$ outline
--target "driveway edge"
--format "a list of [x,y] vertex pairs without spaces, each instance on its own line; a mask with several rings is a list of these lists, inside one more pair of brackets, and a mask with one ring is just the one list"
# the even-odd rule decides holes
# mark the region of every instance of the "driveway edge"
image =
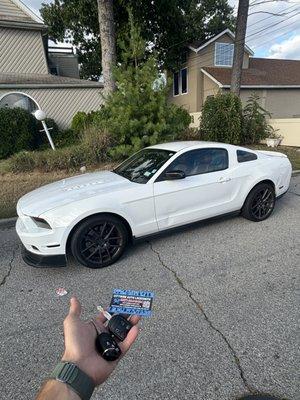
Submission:
[[15,223],[16,223],[17,217],[12,217],[14,218],[10,218],[0,219],[0,227],[1,229],[10,228],[14,227]]

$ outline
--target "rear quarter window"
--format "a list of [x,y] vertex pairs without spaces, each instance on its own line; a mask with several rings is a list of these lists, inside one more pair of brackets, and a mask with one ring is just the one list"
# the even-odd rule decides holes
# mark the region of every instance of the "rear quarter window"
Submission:
[[237,150],[237,159],[239,163],[247,162],[255,160],[258,158],[256,154],[251,152],[249,152],[242,150]]

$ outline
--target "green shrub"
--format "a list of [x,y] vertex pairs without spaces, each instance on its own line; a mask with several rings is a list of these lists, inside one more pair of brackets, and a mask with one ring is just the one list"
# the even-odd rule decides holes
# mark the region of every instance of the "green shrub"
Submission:
[[187,128],[181,132],[179,136],[179,140],[190,141],[199,140],[197,141],[202,140],[201,137],[200,130],[196,128]]
[[[35,141],[34,146],[35,149],[39,148],[42,149],[48,149],[50,146],[48,139],[41,121],[34,120],[36,121],[36,130],[37,132]],[[59,136],[60,132],[58,127],[56,123],[53,119],[49,118],[46,118],[45,122],[50,133],[52,139],[55,145],[56,145],[56,138]]]
[[9,160],[9,167],[10,171],[15,173],[22,172],[28,172],[34,170],[36,166],[36,162],[35,158],[36,152],[22,151],[12,156]]
[[[53,119],[47,118],[45,121],[50,133],[52,139],[54,143],[55,147],[60,148],[76,144],[80,142],[81,135],[76,131],[70,128],[63,131],[61,131],[56,123]],[[50,148],[50,145],[48,139],[41,122],[37,120],[37,139],[34,148],[39,149],[46,150]]]
[[43,151],[23,151],[12,156],[9,160],[9,170],[14,173],[31,171],[36,170],[47,172],[58,170],[68,170],[70,171],[78,169],[83,165],[92,165],[109,159],[109,151],[113,143],[112,135],[104,131],[100,131],[95,128],[91,128],[85,131],[82,142],[80,144],[62,148],[57,148],[54,152],[51,148]]
[[202,111],[200,127],[202,138],[205,140],[236,144],[240,144],[242,137],[242,125],[243,121],[242,110],[242,106],[240,98],[232,93],[220,93],[215,96],[208,97],[205,102]]
[[145,146],[157,143],[176,139],[180,133],[189,126],[191,119],[189,114],[186,110],[168,102],[169,87],[164,84],[155,55],[146,56],[145,43],[141,38],[139,29],[134,23],[130,14],[130,37],[122,44],[123,52],[123,62],[114,70],[118,89],[106,99],[104,107],[93,115],[93,125],[102,130],[109,131],[115,138],[118,144],[109,153],[115,158],[121,158],[129,155]]
[[19,151],[35,148],[34,147],[37,135],[36,122],[34,117],[28,112],[20,108],[0,108],[0,159],[5,158]]
[[85,129],[89,127],[92,121],[93,117],[93,113],[86,113],[82,111],[78,111],[74,116],[71,123],[71,129],[77,133],[79,134],[83,132]]
[[259,97],[257,94],[253,93],[248,99],[243,111],[244,120],[243,123],[243,131],[242,140],[241,140],[243,144],[253,144],[258,143],[269,136],[274,134],[274,130],[272,126],[267,123],[267,118],[271,118],[271,114],[266,110],[259,104]]
[[17,173],[20,172],[26,172],[36,170],[47,172],[58,170],[76,170],[86,162],[86,153],[84,147],[81,145],[76,145],[65,148],[54,150],[34,151],[28,152],[24,151],[16,154],[10,158],[9,163],[11,172]]
[[87,163],[97,163],[102,161],[106,161],[109,157],[109,152],[111,148],[115,142],[115,140],[111,134],[105,130],[101,130],[95,127],[91,126],[84,131],[82,139],[82,144],[85,150]]
[[81,140],[81,135],[77,132],[72,129],[67,129],[59,132],[53,139],[55,146],[59,148],[65,147],[76,144],[79,144]]

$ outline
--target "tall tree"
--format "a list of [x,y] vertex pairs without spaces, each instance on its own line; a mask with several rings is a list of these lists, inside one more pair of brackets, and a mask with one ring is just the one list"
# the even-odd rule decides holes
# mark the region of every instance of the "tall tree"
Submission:
[[237,18],[235,38],[234,45],[234,51],[232,72],[231,81],[231,92],[239,96],[242,76],[242,69],[244,53],[245,40],[247,24],[249,4],[249,0],[239,0],[238,13]]
[[[117,42],[117,60],[120,60],[121,52],[119,44],[130,29],[128,19],[128,6],[132,11],[134,19],[140,27],[143,39],[154,47],[160,63],[165,68],[171,68],[176,66],[182,50],[186,44],[195,40],[203,40],[216,34],[227,27],[233,29],[235,20],[233,16],[233,10],[227,0],[164,0],[114,0],[113,4]],[[97,0],[54,0],[49,4],[42,4],[41,14],[49,28],[49,37],[55,41],[62,41],[66,39],[76,47],[81,65],[81,76],[85,78],[98,79],[101,73],[101,60],[100,37],[97,7]]]
[[104,82],[104,94],[107,95],[111,94],[116,88],[115,81],[113,74],[113,69],[116,63],[116,48],[115,29],[113,7],[113,0],[98,0],[98,14],[100,30],[101,47],[102,59],[102,70]]
[[147,46],[141,35],[140,26],[135,24],[131,11],[129,9],[129,22],[130,28],[128,33],[120,44],[122,50],[121,61],[115,68],[114,72],[119,90],[117,90],[107,97],[104,107],[93,115],[93,124],[100,131],[106,130],[114,137],[117,144],[109,153],[116,159],[130,155],[148,145],[152,145],[160,142],[173,140],[190,125],[191,117],[186,110],[168,101],[169,90],[162,78],[159,66],[155,57],[155,52],[147,54]]

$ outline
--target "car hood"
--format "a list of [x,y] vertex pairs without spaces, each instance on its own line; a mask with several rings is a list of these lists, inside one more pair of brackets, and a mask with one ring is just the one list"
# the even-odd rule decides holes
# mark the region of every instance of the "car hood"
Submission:
[[17,210],[19,215],[21,214],[38,217],[40,215],[54,208],[62,206],[80,200],[103,194],[107,194],[119,190],[123,190],[133,185],[133,183],[126,179],[110,171],[100,171],[100,172],[85,174],[61,180],[41,187],[27,194],[20,199],[17,206]]

